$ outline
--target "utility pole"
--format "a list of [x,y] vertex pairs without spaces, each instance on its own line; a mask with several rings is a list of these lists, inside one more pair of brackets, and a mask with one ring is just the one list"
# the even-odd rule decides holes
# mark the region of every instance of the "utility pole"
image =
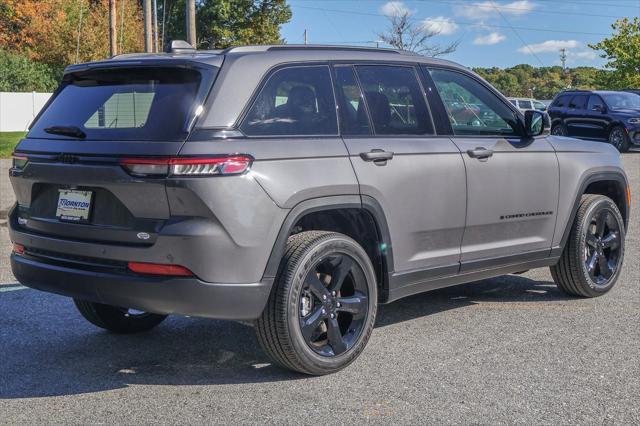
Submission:
[[152,37],[152,9],[151,0],[144,0],[144,6],[143,10],[144,14],[144,32],[145,48],[145,52],[153,52]]
[[117,33],[116,29],[117,27],[116,22],[117,18],[116,7],[116,0],[109,0],[109,34],[110,52],[110,56],[113,56],[117,55]]
[[560,58],[562,66],[563,72],[564,73],[566,73],[566,61],[567,59],[566,50],[567,49],[563,48],[561,49],[560,50]]
[[308,43],[308,32],[306,28],[304,31],[304,45],[307,45]]
[[153,19],[154,33],[155,51],[159,53],[159,48],[158,19],[157,0],[153,0]]
[[196,13],[195,0],[186,0],[186,20],[187,38],[187,42],[197,49],[196,32]]

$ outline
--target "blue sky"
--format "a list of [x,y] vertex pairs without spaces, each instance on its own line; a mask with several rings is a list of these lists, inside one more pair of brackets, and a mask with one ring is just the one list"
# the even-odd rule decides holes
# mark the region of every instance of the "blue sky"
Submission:
[[460,39],[458,50],[445,58],[473,67],[507,67],[522,63],[527,63],[536,66],[560,65],[559,48],[567,48],[567,65],[572,67],[581,65],[601,67],[605,62],[587,45],[599,41],[611,33],[610,25],[618,18],[640,16],[640,0],[437,0],[403,1],[349,0],[288,0],[294,14],[291,22],[283,26],[282,33],[288,43],[303,43],[303,30],[308,29],[308,43],[329,44],[350,44],[375,46],[376,32],[385,28],[388,22],[386,15],[401,10],[409,10],[415,23],[431,29],[439,30],[440,34],[432,39],[435,44],[445,45]]

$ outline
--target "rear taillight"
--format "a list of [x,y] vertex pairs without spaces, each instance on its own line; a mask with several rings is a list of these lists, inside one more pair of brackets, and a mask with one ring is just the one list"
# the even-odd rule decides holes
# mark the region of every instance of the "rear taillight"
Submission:
[[193,276],[194,274],[187,268],[183,266],[177,265],[135,262],[134,262],[128,262],[128,268],[133,272],[141,274],[172,276]]
[[20,254],[20,255],[25,253],[25,247],[22,245],[15,243],[13,243],[13,252],[16,254]]
[[17,154],[13,154],[12,157],[13,162],[12,164],[13,168],[17,169],[21,169],[25,167],[28,161],[28,157],[24,155]]
[[138,176],[200,176],[233,175],[241,174],[245,172],[250,168],[253,158],[247,155],[233,155],[235,156],[215,157],[211,157],[205,158],[195,157],[151,159],[145,158],[126,158],[121,160],[120,163],[130,174]]

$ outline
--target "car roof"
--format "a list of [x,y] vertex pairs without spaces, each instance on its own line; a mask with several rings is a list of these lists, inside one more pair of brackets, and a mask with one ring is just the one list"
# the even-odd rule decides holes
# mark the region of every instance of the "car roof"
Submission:
[[462,65],[446,60],[427,57],[413,52],[396,49],[354,46],[312,45],[250,45],[233,47],[222,50],[187,50],[182,52],[166,53],[131,53],[117,55],[107,60],[76,64],[67,67],[66,72],[73,72],[81,69],[135,62],[140,64],[153,63],[168,64],[172,61],[193,62],[219,66],[225,58],[245,56],[257,56],[267,58],[269,62],[321,61],[338,61],[345,60],[362,61],[373,60],[377,61],[412,62],[435,65],[445,65],[450,67],[468,69]]

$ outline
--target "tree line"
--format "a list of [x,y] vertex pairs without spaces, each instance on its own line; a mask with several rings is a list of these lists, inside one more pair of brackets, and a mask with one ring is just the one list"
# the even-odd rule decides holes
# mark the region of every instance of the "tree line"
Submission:
[[[74,63],[103,59],[109,56],[108,17],[109,0],[0,0],[0,91],[53,91],[61,77],[65,67]],[[474,70],[507,96],[549,99],[564,88],[603,89],[620,89],[628,87],[640,88],[640,18],[617,20],[612,26],[613,35],[592,46],[608,61],[603,70],[590,67],[577,67],[564,70],[559,66],[539,67],[523,64],[508,68],[475,68]],[[212,49],[244,44],[271,44],[286,43],[280,32],[281,26],[291,20],[292,12],[286,0],[199,0],[196,4],[196,17],[198,33],[197,48]],[[385,31],[374,34],[394,47],[411,50],[430,56],[446,55],[458,48],[458,42],[443,47],[432,42],[439,32],[416,26],[405,9],[388,16],[390,26]],[[144,46],[142,0],[117,0],[117,49],[119,53],[141,52]],[[172,39],[185,39],[185,0],[158,0],[159,40],[161,45]]]
[[[0,91],[50,91],[55,88],[66,66],[76,63],[104,59],[109,56],[109,0],[0,0],[0,87]],[[285,0],[199,0],[197,6],[198,49],[217,49],[242,44],[277,44],[283,42],[280,33],[280,27],[291,19],[291,11]],[[142,0],[118,0],[116,5],[117,49],[119,53],[144,52],[144,38]],[[185,39],[185,0],[158,0],[159,40],[161,46],[172,39]]]

